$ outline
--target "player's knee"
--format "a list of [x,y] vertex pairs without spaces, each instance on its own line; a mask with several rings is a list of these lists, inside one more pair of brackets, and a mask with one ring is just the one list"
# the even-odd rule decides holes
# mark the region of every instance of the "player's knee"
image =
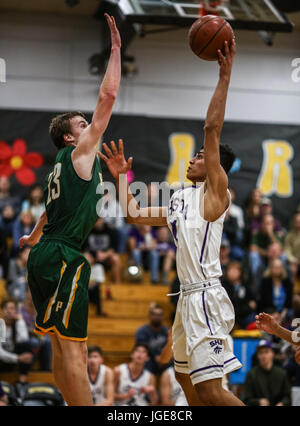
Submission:
[[63,351],[63,356],[71,362],[78,363],[82,363],[86,364],[87,360],[87,350],[86,343],[84,342],[66,341],[63,345],[62,349]]

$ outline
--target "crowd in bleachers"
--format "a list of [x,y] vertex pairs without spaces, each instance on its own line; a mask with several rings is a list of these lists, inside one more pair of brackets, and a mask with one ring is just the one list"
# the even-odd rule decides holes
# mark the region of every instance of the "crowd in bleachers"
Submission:
[[[290,328],[292,319],[300,316],[300,209],[291,213],[291,223],[286,227],[281,223],[272,207],[272,199],[263,196],[258,188],[253,189],[245,206],[235,205],[235,190],[231,188],[232,204],[226,215],[220,253],[220,260],[223,273],[222,282],[234,306],[236,315],[236,328],[250,330],[255,328],[255,315],[262,311],[271,313],[285,327]],[[30,248],[26,247],[19,249],[19,238],[23,235],[31,232],[37,220],[44,210],[43,191],[40,185],[33,186],[25,199],[11,194],[9,178],[0,177],[0,277],[5,283],[6,297],[2,304],[2,317],[6,321],[8,337],[5,343],[0,344],[0,371],[8,371],[19,365],[20,380],[24,380],[34,360],[39,357],[42,370],[50,370],[51,346],[48,336],[38,337],[33,332],[35,313],[26,279],[26,266]],[[96,311],[99,316],[104,315],[99,289],[102,282],[121,283],[125,275],[128,280],[141,279],[145,270],[149,271],[151,283],[170,286],[173,293],[180,286],[176,274],[176,248],[167,227],[153,228],[149,226],[136,226],[127,224],[118,201],[109,194],[104,194],[110,202],[105,204],[106,214],[99,218],[83,247],[83,253],[91,265],[92,270],[89,291],[90,301],[96,305]],[[278,341],[272,341],[275,352],[275,362],[286,369],[292,383],[300,384],[298,366],[292,365],[292,349]],[[164,339],[160,339],[159,351],[146,362],[154,375],[161,374],[166,367],[162,368],[158,363],[154,369],[155,361],[167,340],[167,330],[164,330]],[[147,336],[154,328],[146,328],[137,332],[137,342],[144,343]],[[106,299],[111,297],[108,285]],[[108,212],[110,208],[118,215],[112,215]],[[176,307],[176,297],[171,300]],[[126,258],[125,265],[122,259]]]

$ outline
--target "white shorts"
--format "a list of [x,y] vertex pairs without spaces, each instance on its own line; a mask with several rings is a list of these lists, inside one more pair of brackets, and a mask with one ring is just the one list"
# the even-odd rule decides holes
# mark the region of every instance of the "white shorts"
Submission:
[[201,382],[217,378],[223,378],[223,376],[235,370],[239,369],[242,365],[233,354],[232,340],[230,334],[235,322],[235,318],[234,309],[226,291],[218,280],[212,280],[202,283],[184,286],[181,287],[181,293],[178,301],[175,319],[172,330],[173,347],[175,370],[180,373],[189,374],[192,382],[194,385]]

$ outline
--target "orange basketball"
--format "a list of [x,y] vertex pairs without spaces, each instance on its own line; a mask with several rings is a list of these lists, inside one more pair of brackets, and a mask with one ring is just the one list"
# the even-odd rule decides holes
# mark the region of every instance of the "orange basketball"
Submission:
[[210,61],[218,60],[217,50],[220,49],[224,52],[224,42],[228,40],[229,48],[234,37],[234,33],[231,26],[224,18],[212,15],[207,15],[196,20],[191,27],[189,31],[189,43],[191,48],[195,55],[205,60]]

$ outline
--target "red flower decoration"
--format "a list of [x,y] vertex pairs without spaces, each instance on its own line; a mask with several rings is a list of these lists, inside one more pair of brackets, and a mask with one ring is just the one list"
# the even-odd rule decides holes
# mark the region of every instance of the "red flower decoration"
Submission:
[[21,139],[16,139],[13,143],[12,147],[5,142],[0,140],[0,176],[10,177],[14,172],[17,179],[22,185],[26,186],[30,186],[36,182],[36,175],[32,168],[37,168],[42,166],[43,162],[43,157],[40,153],[34,152],[27,153],[27,145],[25,141]]

